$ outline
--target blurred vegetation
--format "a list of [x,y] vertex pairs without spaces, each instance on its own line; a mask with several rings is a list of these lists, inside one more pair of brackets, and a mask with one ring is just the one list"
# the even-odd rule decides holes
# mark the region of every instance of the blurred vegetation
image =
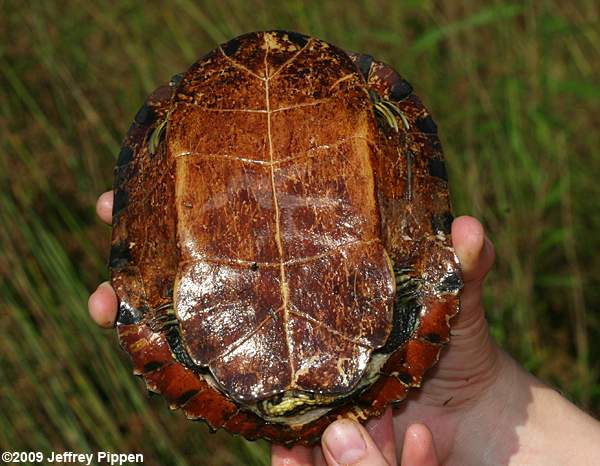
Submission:
[[438,122],[450,170],[455,213],[468,213],[481,218],[497,248],[498,261],[485,293],[487,310],[496,340],[529,369],[595,415],[600,414],[599,360],[600,350],[600,202],[600,135],[595,118],[600,114],[600,7],[596,1],[453,2],[364,0],[347,3],[300,0],[272,2],[247,0],[145,2],[123,1],[5,1],[0,2],[0,30],[0,323],[0,449],[144,452],[146,464],[266,464],[268,448],[264,443],[250,443],[221,433],[210,435],[206,427],[170,412],[160,398],[148,396],[139,380],[131,376],[130,361],[118,348],[114,332],[98,330],[87,317],[86,302],[89,291],[107,276],[106,259],[111,231],[94,217],[96,195],[111,187],[112,169],[120,142],[138,106],[151,90],[220,42],[250,30],[277,28],[296,30],[318,36],[347,49],[369,53],[395,66],[414,86]]

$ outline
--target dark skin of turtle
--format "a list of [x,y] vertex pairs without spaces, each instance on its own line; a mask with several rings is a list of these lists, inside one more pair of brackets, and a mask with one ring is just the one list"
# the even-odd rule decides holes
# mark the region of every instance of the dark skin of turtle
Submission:
[[[286,445],[315,443],[328,424],[343,416],[363,422],[405,398],[408,388],[419,386],[426,370],[434,364],[449,336],[449,320],[458,310],[461,281],[458,264],[450,243],[451,220],[446,171],[435,124],[409,85],[393,69],[364,55],[347,53],[327,43],[294,33],[271,32],[243,35],[209,53],[178,78],[156,90],[138,112],[124,142],[115,171],[111,280],[119,298],[118,331],[122,347],[132,355],[135,373],[143,376],[149,389],[159,393],[191,419],[203,419],[212,429],[223,428],[251,439],[261,438]],[[329,397],[328,412],[311,422],[291,424],[266,420],[246,405],[280,397],[286,391]],[[354,392],[374,354],[388,357],[374,381]]]

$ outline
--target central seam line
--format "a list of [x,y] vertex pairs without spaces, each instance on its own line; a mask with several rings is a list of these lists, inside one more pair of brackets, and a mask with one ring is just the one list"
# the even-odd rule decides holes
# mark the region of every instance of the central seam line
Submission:
[[[280,228],[280,212],[276,193],[275,178],[275,169],[274,165],[272,136],[271,131],[271,116],[269,90],[269,80],[265,78],[265,90],[269,152],[270,166],[270,174],[273,196],[273,200],[275,216],[275,240],[279,255],[282,302],[282,315],[288,353],[288,358],[292,357],[292,345],[289,328],[289,311],[288,307],[289,291],[286,276],[284,261],[284,254]],[[264,37],[266,50],[264,62],[265,70],[265,76],[268,77],[268,56],[270,47],[266,35]],[[295,377],[295,371],[290,359],[291,380],[293,381]]]

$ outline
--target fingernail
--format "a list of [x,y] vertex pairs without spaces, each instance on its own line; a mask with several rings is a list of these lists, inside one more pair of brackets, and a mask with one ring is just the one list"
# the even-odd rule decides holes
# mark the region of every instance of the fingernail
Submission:
[[324,442],[326,447],[338,464],[352,464],[360,460],[363,456],[366,450],[366,444],[357,426],[354,422],[347,420],[342,420],[334,423],[325,431]]
[[111,287],[110,283],[107,281],[105,281],[103,282],[98,285],[98,289],[102,288],[103,287]]

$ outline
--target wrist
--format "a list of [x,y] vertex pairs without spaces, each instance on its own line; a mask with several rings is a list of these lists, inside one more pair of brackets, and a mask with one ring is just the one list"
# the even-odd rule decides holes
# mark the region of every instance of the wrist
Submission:
[[496,382],[465,414],[458,430],[456,441],[458,445],[464,445],[466,453],[461,464],[551,465],[592,465],[600,455],[600,424],[556,392],[522,369],[514,360],[500,351],[498,376]]

